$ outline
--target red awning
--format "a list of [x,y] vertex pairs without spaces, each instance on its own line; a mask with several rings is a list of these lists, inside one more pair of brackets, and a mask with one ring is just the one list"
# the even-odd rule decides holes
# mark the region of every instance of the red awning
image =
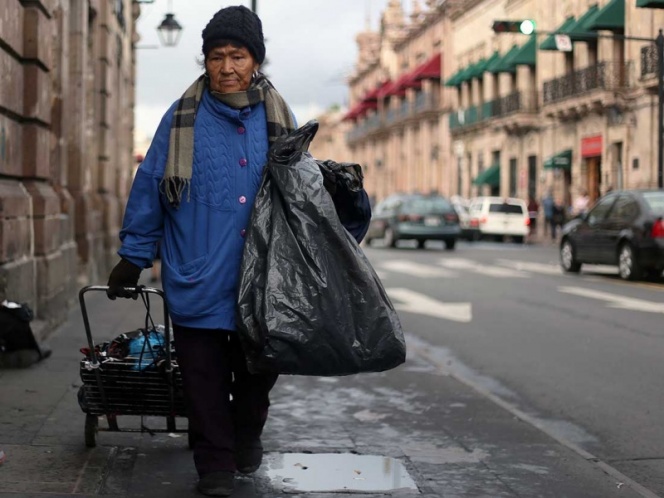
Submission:
[[424,63],[414,70],[413,75],[414,79],[418,81],[425,79],[440,79],[441,75],[441,54],[437,53]]
[[377,108],[377,102],[375,101],[365,102],[367,101],[363,101],[358,103],[349,110],[344,117],[343,120],[354,120],[364,115],[368,110]]
[[412,71],[402,75],[396,80],[385,86],[378,94],[378,98],[382,98],[392,96],[401,96],[405,95],[405,89],[410,88],[413,81],[411,81],[412,77]]
[[377,101],[381,92],[387,87],[392,84],[391,80],[388,80],[377,87],[370,91],[363,97],[362,101],[367,102],[373,101]]

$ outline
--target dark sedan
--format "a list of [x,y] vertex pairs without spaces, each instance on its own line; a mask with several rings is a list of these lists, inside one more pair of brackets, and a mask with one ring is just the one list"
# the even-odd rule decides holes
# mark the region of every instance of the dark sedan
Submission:
[[427,240],[442,240],[448,250],[454,249],[457,240],[461,232],[458,215],[451,203],[444,196],[434,195],[416,195],[395,195],[387,198],[376,206],[373,212],[370,226],[365,239],[369,244],[373,239],[382,238],[387,246],[394,248],[399,240],[416,240],[419,248],[423,248]]
[[605,264],[618,266],[620,277],[629,280],[660,276],[664,268],[664,190],[626,190],[611,192],[599,200],[588,213],[567,223],[563,228],[560,246],[560,260],[562,268],[567,272],[579,272],[582,264]]

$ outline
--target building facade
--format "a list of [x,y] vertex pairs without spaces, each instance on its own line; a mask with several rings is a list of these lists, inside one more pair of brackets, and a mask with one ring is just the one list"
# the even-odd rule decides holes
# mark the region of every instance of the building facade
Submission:
[[[664,24],[664,0],[562,0],[553,5],[536,0],[465,0],[427,1],[423,7],[415,0],[408,16],[396,0],[385,8],[378,33],[368,29],[358,35],[359,60],[349,82],[350,108],[345,119],[352,124],[346,139],[353,159],[366,166],[367,187],[377,200],[397,191],[438,191],[444,194],[470,197],[488,194],[540,199],[549,191],[568,207],[583,190],[594,200],[611,188],[657,187],[658,181],[657,53],[653,41]],[[493,21],[533,19],[537,33],[530,35],[492,30]]]
[[319,129],[317,133],[309,147],[309,151],[314,158],[324,160],[331,159],[338,162],[353,162],[353,158],[347,145],[346,138],[346,134],[349,129],[349,123],[343,119],[345,115],[345,111],[341,108],[336,106],[329,109],[323,114],[317,117],[319,124]]
[[443,117],[446,89],[440,85],[444,45],[444,6],[451,2],[427,1],[424,6],[415,0],[407,16],[398,0],[391,0],[382,16],[379,33],[368,29],[357,37],[359,55],[355,71],[349,80],[350,94],[350,108],[344,119],[352,124],[347,134],[347,142],[353,158],[364,166],[367,190],[373,199],[379,200],[394,192],[449,192],[449,182],[444,162],[445,150],[449,148],[449,137]]
[[[551,189],[559,201],[569,206],[575,197],[585,190],[593,201],[610,188],[656,187],[657,183],[657,147],[655,126],[657,105],[653,43],[624,39],[619,35],[654,38],[664,19],[660,11],[637,7],[638,0],[562,1],[555,10],[535,0],[472,0],[452,17],[454,51],[457,68],[444,84],[456,90],[458,104],[449,117],[453,146],[450,160],[456,162],[458,192],[467,196],[490,192],[497,195],[538,198]],[[554,32],[568,35],[561,47],[554,35],[497,33],[489,28],[498,19],[533,19],[539,32]]]
[[129,0],[4,0],[0,4],[0,233],[0,299],[29,303],[42,324],[51,327],[65,319],[68,306],[81,284],[103,281],[114,261],[121,213],[128,194],[133,164],[132,151],[135,68],[134,45],[136,39],[135,22],[140,7]]

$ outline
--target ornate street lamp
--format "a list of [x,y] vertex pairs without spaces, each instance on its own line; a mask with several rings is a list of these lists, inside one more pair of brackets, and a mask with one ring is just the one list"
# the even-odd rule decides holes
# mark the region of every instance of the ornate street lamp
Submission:
[[175,16],[172,12],[171,0],[169,0],[169,11],[165,16],[165,18],[157,28],[158,34],[162,45],[169,47],[175,46],[179,41],[183,28],[175,18]]

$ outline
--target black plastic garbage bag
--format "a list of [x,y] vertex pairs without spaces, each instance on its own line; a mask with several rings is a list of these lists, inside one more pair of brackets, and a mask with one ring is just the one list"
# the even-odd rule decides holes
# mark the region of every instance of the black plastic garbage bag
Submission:
[[238,328],[250,371],[305,375],[333,376],[389,370],[404,362],[406,351],[404,337],[398,317],[379,279],[356,241],[341,224],[330,194],[325,187],[321,165],[306,151],[319,126],[313,120],[275,143],[271,149],[262,184],[256,199],[242,259],[238,301]]

